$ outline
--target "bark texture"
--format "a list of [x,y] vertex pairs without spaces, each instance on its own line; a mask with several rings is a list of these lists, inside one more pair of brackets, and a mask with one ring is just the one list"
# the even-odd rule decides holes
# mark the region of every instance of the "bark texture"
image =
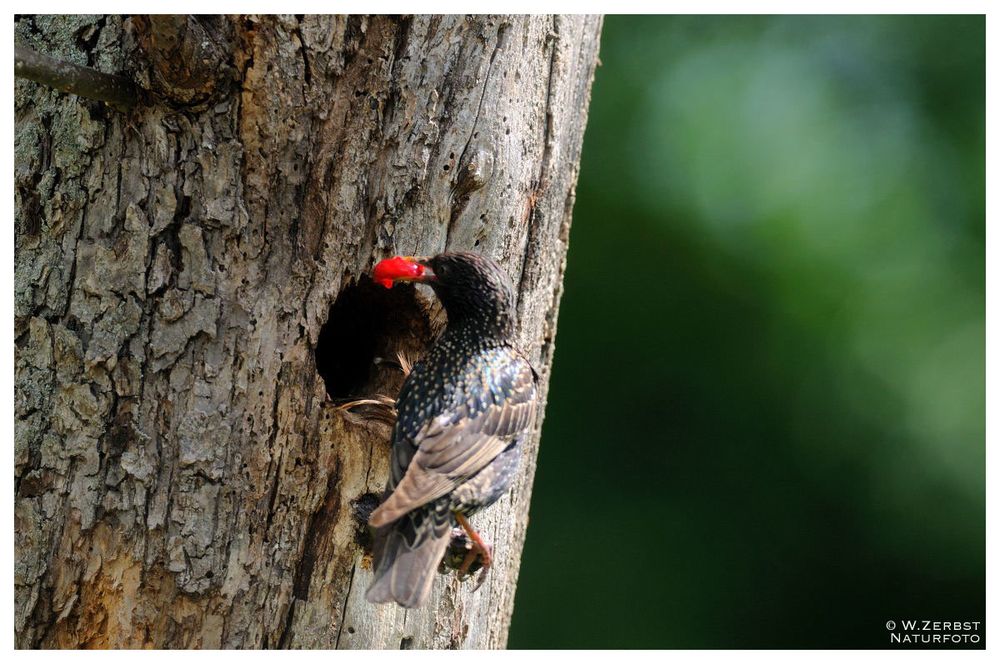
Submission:
[[547,388],[582,136],[598,47],[599,17],[205,17],[177,19],[21,16],[16,21],[16,40],[39,52],[111,73],[127,73],[147,92],[145,103],[126,114],[25,81],[16,82],[15,387],[15,633],[18,647],[204,647],[410,648],[503,647],[507,637],[537,451],[537,430],[512,493],[475,520],[495,545],[496,566],[479,592],[451,575],[439,577],[429,606],[412,611],[364,602],[371,573],[363,515],[388,478],[389,427],[379,420],[336,408],[336,400],[398,390],[400,372],[377,358],[426,350],[441,317],[428,294],[410,288],[378,290],[363,277],[378,259],[394,254],[430,255],[446,249],[476,250],[497,258],[519,285],[520,345],[539,370],[542,396]]

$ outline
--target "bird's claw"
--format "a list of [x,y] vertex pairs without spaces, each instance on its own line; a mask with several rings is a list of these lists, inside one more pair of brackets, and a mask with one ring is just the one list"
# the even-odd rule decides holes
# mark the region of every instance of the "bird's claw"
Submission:
[[480,562],[480,568],[477,574],[478,578],[472,591],[478,590],[482,585],[492,564],[492,548],[487,545],[484,549],[474,542],[470,542],[470,546],[468,551],[458,572],[458,577],[460,581],[464,581],[469,574],[469,570],[477,560]]
[[480,560],[482,568],[479,579],[473,591],[478,589],[484,581],[489,568],[492,564],[492,549],[472,527],[467,518],[461,513],[456,511],[453,515],[461,528],[468,537],[468,550],[459,571],[459,580],[464,579],[470,567],[476,559]]
[[481,587],[485,581],[486,577],[491,565],[484,563],[479,573],[478,574],[478,578],[474,587],[473,588],[473,592],[477,591]]

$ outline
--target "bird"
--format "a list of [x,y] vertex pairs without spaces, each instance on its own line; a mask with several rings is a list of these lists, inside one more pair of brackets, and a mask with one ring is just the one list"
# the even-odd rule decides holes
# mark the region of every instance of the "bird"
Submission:
[[374,269],[374,281],[388,288],[403,281],[429,285],[447,313],[446,329],[405,377],[396,401],[397,418],[392,435],[390,472],[384,500],[369,516],[369,525],[375,528],[374,579],[364,596],[372,603],[394,602],[407,609],[422,606],[428,599],[438,567],[447,550],[456,524],[467,534],[472,546],[458,573],[461,578],[477,558],[482,562],[478,588],[492,563],[492,551],[468,521],[471,516],[494,503],[508,491],[516,474],[523,442],[534,426],[537,406],[537,375],[530,363],[514,346],[515,319],[514,292],[509,277],[493,260],[472,252],[449,252],[430,257],[398,256],[381,261]]

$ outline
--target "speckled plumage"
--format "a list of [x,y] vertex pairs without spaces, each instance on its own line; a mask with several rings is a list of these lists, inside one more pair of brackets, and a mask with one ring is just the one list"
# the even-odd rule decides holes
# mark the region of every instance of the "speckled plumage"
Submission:
[[404,383],[397,400],[398,419],[394,429],[391,470],[386,499],[373,513],[369,522],[378,528],[374,580],[365,597],[374,602],[394,601],[407,608],[425,603],[438,565],[446,550],[457,513],[469,516],[492,504],[507,491],[517,469],[521,442],[533,424],[536,404],[535,375],[528,361],[511,345],[514,323],[512,285],[497,264],[477,254],[456,253],[437,256],[425,262],[435,276],[428,280],[449,315],[446,330],[424,359],[416,364]]

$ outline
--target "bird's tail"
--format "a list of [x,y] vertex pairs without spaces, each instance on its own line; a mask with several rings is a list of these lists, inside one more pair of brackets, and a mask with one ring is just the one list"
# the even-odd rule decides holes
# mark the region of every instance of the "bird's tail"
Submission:
[[366,592],[366,600],[377,603],[394,601],[404,608],[413,608],[423,605],[429,596],[436,571],[445,553],[451,537],[451,517],[447,510],[437,512],[429,506],[405,515],[396,521],[378,529],[375,544],[375,580]]

